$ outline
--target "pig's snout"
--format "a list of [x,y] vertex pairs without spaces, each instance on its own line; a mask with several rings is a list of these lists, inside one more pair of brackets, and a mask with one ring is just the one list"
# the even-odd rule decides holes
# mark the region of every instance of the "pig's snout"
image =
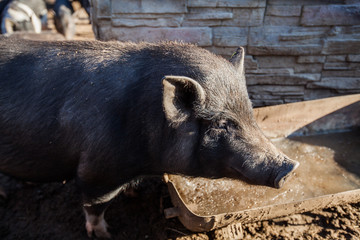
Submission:
[[284,184],[287,179],[295,169],[299,166],[299,162],[286,158],[283,162],[283,163],[278,172],[274,180],[274,187],[277,188],[281,188]]

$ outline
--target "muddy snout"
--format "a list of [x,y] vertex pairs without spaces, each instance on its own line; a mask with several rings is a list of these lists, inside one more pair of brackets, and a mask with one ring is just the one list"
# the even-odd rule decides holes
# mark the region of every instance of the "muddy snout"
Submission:
[[275,176],[274,183],[274,187],[277,188],[281,188],[289,177],[293,174],[290,174],[299,166],[299,162],[286,158],[285,158],[276,175]]

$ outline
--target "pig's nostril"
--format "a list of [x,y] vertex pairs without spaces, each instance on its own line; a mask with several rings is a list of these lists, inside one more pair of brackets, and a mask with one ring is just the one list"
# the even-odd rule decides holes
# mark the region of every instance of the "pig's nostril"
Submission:
[[274,187],[277,188],[281,188],[284,184],[287,178],[289,177],[291,172],[292,172],[299,166],[299,162],[291,160],[290,160],[284,164],[282,168],[279,172],[274,181]]

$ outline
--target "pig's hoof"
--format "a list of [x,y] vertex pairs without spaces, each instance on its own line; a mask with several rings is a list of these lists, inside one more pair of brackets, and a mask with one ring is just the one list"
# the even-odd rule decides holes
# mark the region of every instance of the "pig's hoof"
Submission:
[[89,238],[92,238],[94,234],[97,237],[95,238],[106,239],[111,239],[111,235],[107,230],[108,225],[107,224],[104,219],[99,220],[101,221],[90,223],[92,222],[88,221],[86,223],[86,228]]

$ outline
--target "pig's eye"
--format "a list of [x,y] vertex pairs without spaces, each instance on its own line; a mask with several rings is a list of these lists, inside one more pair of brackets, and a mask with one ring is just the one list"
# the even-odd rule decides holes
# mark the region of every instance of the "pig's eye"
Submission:
[[221,120],[220,122],[219,120],[218,127],[220,129],[224,129],[228,131],[233,128],[234,129],[236,129],[237,128],[235,123],[233,121],[229,120]]
[[221,120],[220,122],[219,120],[218,127],[219,129],[223,129],[228,130],[228,127],[229,125],[227,120]]

